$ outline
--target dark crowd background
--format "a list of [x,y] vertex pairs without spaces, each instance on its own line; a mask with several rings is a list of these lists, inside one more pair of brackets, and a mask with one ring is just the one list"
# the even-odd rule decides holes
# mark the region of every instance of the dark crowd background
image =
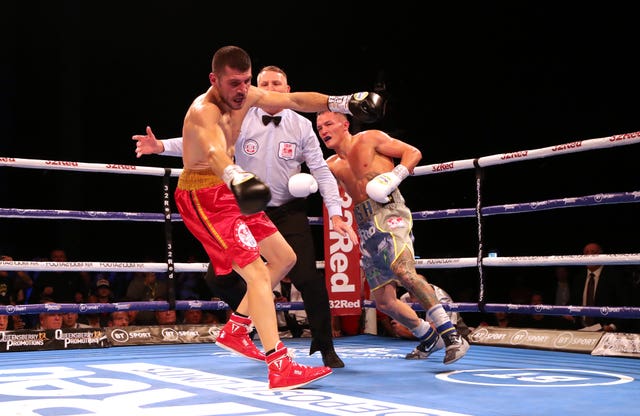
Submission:
[[[71,1],[7,2],[3,4],[0,118],[0,157],[9,157],[180,168],[182,160],[153,155],[136,160],[132,138],[150,124],[159,138],[180,136],[182,119],[192,100],[207,89],[213,51],[226,44],[238,44],[251,54],[255,71],[271,63],[286,69],[293,90],[341,94],[376,90],[388,99],[386,118],[372,125],[354,125],[354,129],[380,128],[422,150],[422,165],[537,148],[640,130],[637,15],[630,2],[484,2],[439,4],[402,1],[379,5],[369,2],[318,2],[228,3],[183,0],[179,2],[158,1],[102,2]],[[585,243],[597,240],[608,253],[640,253],[638,203],[487,217],[484,224],[485,247],[504,255],[580,254]],[[484,170],[483,205],[494,205],[614,192],[640,191],[639,144],[490,168]],[[0,250],[17,260],[47,257],[51,248],[65,248],[70,261],[164,261],[166,249],[164,223],[0,218]],[[0,168],[0,207],[162,213],[162,184],[161,177]],[[412,211],[476,207],[476,179],[473,170],[409,178],[400,186]],[[476,219],[415,221],[416,255],[422,257],[475,257],[478,243]],[[206,261],[202,248],[180,223],[173,224],[174,259]],[[314,194],[309,215],[321,216],[320,197]],[[318,259],[323,259],[321,231],[318,227]],[[453,271],[433,270],[436,277]]]

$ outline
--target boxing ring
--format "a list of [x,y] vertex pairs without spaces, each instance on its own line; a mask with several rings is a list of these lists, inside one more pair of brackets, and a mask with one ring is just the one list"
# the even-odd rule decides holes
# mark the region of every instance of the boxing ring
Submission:
[[[57,415],[169,414],[334,415],[512,415],[636,413],[634,397],[640,385],[640,360],[618,355],[536,350],[515,345],[488,346],[472,336],[473,345],[465,358],[446,368],[441,362],[441,351],[423,362],[402,359],[416,345],[414,341],[363,335],[335,339],[336,349],[347,365],[329,377],[304,389],[275,393],[267,391],[265,366],[252,363],[205,343],[55,351],[31,351],[0,355],[4,359],[0,375],[0,406],[2,414]],[[485,206],[483,198],[483,172],[488,167],[640,143],[640,131],[541,148],[420,166],[413,176],[431,175],[466,170],[475,170],[475,207],[413,212],[414,221],[466,218],[475,220],[477,247],[473,257],[419,258],[416,266],[421,269],[472,269],[477,272],[477,299],[473,302],[459,302],[444,305],[447,310],[469,313],[492,313],[500,311],[549,315],[604,316],[631,319],[640,319],[640,307],[595,307],[509,304],[488,302],[485,293],[488,268],[602,264],[607,265],[640,265],[640,253],[621,253],[586,256],[558,254],[543,256],[489,256],[485,243],[487,217],[582,207],[639,203],[640,189],[507,204]],[[15,208],[0,207],[0,217],[21,220],[135,221],[164,223],[166,262],[73,261],[65,263],[31,260],[0,261],[0,269],[33,272],[55,270],[98,272],[163,272],[172,283],[179,272],[206,272],[207,263],[175,263],[172,223],[180,221],[179,215],[171,213],[171,178],[179,176],[181,169],[0,157],[1,167],[162,177],[162,211],[155,213]],[[168,301],[103,304],[56,304],[54,311],[86,313],[134,309],[147,310],[225,309],[224,302],[175,300],[172,293]],[[0,314],[33,314],[52,311],[51,305],[26,304],[22,305],[0,305]],[[286,344],[297,352],[297,360],[304,364],[318,364],[318,356],[307,357],[308,339],[288,339]],[[302,309],[302,303],[276,304],[276,309]],[[322,218],[310,217],[312,225],[322,224]],[[373,302],[364,300],[364,308],[374,307]]]

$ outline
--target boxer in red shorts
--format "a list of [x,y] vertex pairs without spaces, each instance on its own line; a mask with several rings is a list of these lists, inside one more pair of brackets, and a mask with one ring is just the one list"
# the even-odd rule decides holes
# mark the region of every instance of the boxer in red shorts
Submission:
[[[215,267],[221,271],[235,270],[247,283],[247,291],[235,312],[219,334],[215,344],[245,356],[262,360],[262,355],[247,336],[253,323],[266,353],[264,359],[268,365],[270,389],[285,390],[300,387],[329,375],[333,371],[328,367],[309,367],[294,362],[279,338],[272,289],[274,279],[281,279],[295,263],[295,255],[280,233],[259,230],[265,223],[252,215],[264,210],[271,197],[270,190],[262,181],[233,162],[233,150],[244,118],[251,107],[286,108],[302,112],[337,111],[354,115],[366,122],[376,121],[382,114],[384,106],[381,97],[373,93],[359,93],[342,96],[329,96],[314,92],[279,93],[260,89],[252,85],[251,59],[243,49],[235,46],[226,46],[216,51],[213,58],[209,89],[193,101],[185,116],[183,126],[183,169],[175,195],[177,206],[186,226],[203,245]],[[287,256],[292,261],[284,263],[280,270],[270,269],[261,258],[261,253],[266,258]],[[260,249],[255,238],[261,238]]]

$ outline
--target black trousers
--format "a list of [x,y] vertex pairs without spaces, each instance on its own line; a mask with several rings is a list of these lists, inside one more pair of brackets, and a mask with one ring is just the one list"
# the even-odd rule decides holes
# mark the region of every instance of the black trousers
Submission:
[[[316,267],[315,249],[311,227],[308,220],[306,199],[295,199],[278,207],[268,207],[265,211],[271,220],[297,255],[297,262],[288,274],[291,281],[301,293],[312,336],[310,355],[315,352],[333,348],[331,317],[328,292],[326,286],[324,276]],[[228,275],[215,277],[210,265],[207,274],[207,282],[214,295],[218,296],[235,310],[246,292],[246,285],[243,279],[235,273]]]

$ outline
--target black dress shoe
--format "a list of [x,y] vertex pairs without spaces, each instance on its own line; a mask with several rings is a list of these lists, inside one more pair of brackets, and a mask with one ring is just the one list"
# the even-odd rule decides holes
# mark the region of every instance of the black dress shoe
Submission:
[[325,366],[332,368],[342,368],[346,365],[344,363],[332,348],[331,350],[321,351],[322,359]]

